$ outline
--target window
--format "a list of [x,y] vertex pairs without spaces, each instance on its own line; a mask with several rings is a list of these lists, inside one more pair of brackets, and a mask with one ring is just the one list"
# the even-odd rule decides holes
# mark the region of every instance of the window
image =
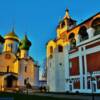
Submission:
[[60,66],[62,66],[62,63],[59,63]]
[[59,45],[58,46],[58,52],[63,52],[63,46]]
[[61,24],[61,28],[64,28],[65,24],[64,20]]
[[92,27],[96,30],[95,31],[94,35],[96,35],[100,34],[100,18],[96,18],[92,23]]
[[69,36],[70,48],[71,49],[75,48],[76,47],[76,43],[75,34],[73,33],[72,32]]
[[70,33],[69,38],[69,40],[74,38],[75,36],[75,34],[74,33]]
[[10,47],[10,49],[12,53],[13,45],[13,44],[8,44],[9,49]]
[[11,44],[8,44],[8,47],[11,47]]
[[25,66],[25,72],[27,72],[27,66]]
[[53,55],[53,46],[50,46],[50,58],[54,57],[53,56],[52,53]]
[[24,85],[26,85],[27,81],[27,79],[24,79]]
[[84,26],[82,26],[79,31],[78,34],[79,32],[80,42],[88,39],[88,37],[87,28]]
[[50,46],[50,54],[54,53],[53,52],[53,48],[54,47]]
[[9,71],[9,66],[7,66],[7,74]]

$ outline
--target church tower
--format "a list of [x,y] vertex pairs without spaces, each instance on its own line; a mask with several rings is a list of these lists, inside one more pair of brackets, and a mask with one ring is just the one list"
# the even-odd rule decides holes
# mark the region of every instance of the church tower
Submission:
[[20,54],[20,58],[24,58],[28,57],[28,52],[31,45],[31,43],[28,39],[26,34],[23,39],[20,41],[19,46]]
[[60,21],[58,26],[57,27],[56,32],[57,30],[57,38],[60,38],[62,33],[63,33],[67,30],[69,30],[75,26],[76,24],[76,20],[74,20],[70,17],[69,12],[68,8],[67,10],[66,8],[65,15],[61,21]]
[[18,46],[19,40],[18,36],[16,35],[14,29],[11,30],[13,31],[9,33],[4,36],[5,41],[4,46],[3,52],[10,52],[17,53]]

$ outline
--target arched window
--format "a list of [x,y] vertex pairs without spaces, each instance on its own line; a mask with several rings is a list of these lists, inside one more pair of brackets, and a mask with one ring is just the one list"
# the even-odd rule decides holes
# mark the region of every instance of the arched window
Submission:
[[70,48],[70,49],[74,49],[72,48],[76,47],[76,43],[75,34],[73,33],[72,32],[69,36]]
[[25,66],[25,72],[27,72],[27,66]]
[[54,47],[50,46],[50,54],[54,53],[53,52],[53,48]]
[[80,41],[84,41],[84,40],[88,39],[88,37],[87,28],[84,26],[82,26],[79,31],[78,33],[80,38]]
[[9,71],[9,66],[7,66],[7,74]]
[[69,39],[73,39],[75,36],[74,32],[73,34],[72,32],[69,36]]
[[61,28],[64,28],[65,24],[65,22],[63,20],[61,23]]
[[53,46],[50,46],[49,50],[50,48],[50,58],[54,57],[53,56]]
[[63,52],[63,46],[59,45],[58,46],[58,52]]
[[96,35],[100,34],[100,18],[98,18],[93,21],[91,26],[95,29],[95,31],[94,35]]

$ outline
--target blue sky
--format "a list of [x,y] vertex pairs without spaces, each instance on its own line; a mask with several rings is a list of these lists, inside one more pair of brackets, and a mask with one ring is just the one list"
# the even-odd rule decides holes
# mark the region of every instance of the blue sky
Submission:
[[93,15],[100,11],[100,0],[0,0],[0,33],[2,36],[11,31],[14,24],[16,32],[16,33],[21,39],[25,33],[26,34],[27,34],[29,38],[32,42],[32,46],[30,49],[30,55],[35,58],[34,59],[38,60],[41,65],[43,60],[46,56],[46,50],[45,46],[47,41],[56,37],[56,27],[61,18],[63,17],[65,13],[65,9],[68,8],[70,12],[70,16],[72,16],[72,18],[77,20],[78,22],[79,23],[83,21]]

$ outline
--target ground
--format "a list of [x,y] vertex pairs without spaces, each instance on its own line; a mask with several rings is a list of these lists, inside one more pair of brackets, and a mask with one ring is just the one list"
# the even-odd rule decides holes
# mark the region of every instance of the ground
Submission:
[[100,94],[98,95],[94,95],[95,98],[93,99],[91,94],[63,94],[59,93],[61,94],[57,93],[56,94],[52,93],[39,93],[29,94],[31,95],[26,94],[12,93],[0,93],[0,100],[100,100]]

